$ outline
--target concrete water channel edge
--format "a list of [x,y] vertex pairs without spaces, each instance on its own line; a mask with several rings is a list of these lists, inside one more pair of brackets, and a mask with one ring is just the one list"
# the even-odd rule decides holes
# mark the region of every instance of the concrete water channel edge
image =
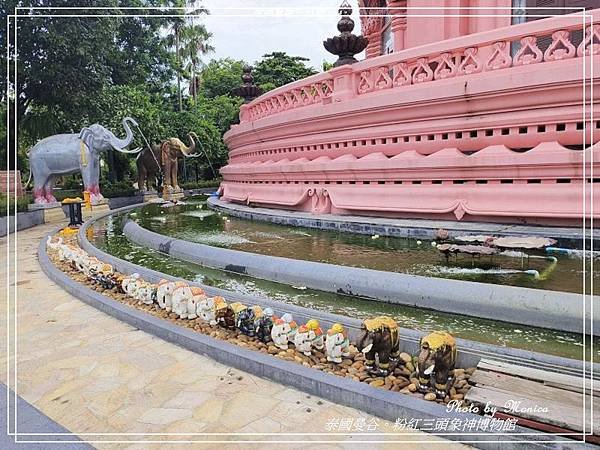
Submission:
[[258,254],[216,247],[169,237],[146,229],[130,220],[123,227],[123,234],[134,243],[188,262],[290,285],[299,285],[322,291],[351,295],[372,300],[500,321],[582,334],[584,328],[583,303],[586,303],[585,329],[600,333],[600,308],[594,310],[589,303],[598,301],[598,297],[571,293],[430,277],[382,271]]
[[[583,234],[581,228],[554,227],[550,226],[483,222],[465,222],[442,220],[408,219],[328,214],[322,215],[299,211],[266,208],[257,206],[249,206],[223,201],[215,196],[210,196],[207,200],[207,205],[212,209],[242,219],[267,222],[281,225],[303,227],[329,231],[333,231],[371,235],[377,234],[381,236],[435,240],[437,236],[437,231],[442,229],[448,232],[449,237],[454,238],[467,234],[477,235],[532,236],[552,238],[556,239],[559,246],[581,249],[583,245]],[[593,243],[593,247],[597,249],[600,245],[600,235],[595,235]],[[587,240],[593,239],[588,233]],[[591,247],[592,242],[589,242],[587,248]]]
[[[112,300],[76,282],[53,265],[46,253],[46,243],[44,239],[40,244],[38,254],[41,267],[47,275],[74,296],[110,315],[135,327],[190,350],[206,355],[220,362],[327,399],[337,403],[353,407],[385,419],[412,418],[432,419],[438,417],[460,418],[479,417],[471,413],[448,412],[443,406],[412,397],[375,388],[365,384],[342,378],[246,349],[206,336]],[[440,437],[471,444],[480,448],[524,448],[523,443],[536,448],[571,448],[576,442],[559,435],[551,435],[537,432],[517,426],[513,432],[486,434],[466,434],[459,432],[443,433]],[[481,356],[477,352],[492,354],[497,350],[504,351],[507,357],[524,361],[529,359],[538,367],[545,365],[572,373],[583,367],[578,361],[513,349],[502,349],[478,343],[471,350],[465,340],[457,340],[460,349],[459,364],[470,363]],[[350,328],[351,334],[357,331],[359,321],[274,301],[267,301],[229,292],[195,283],[190,283],[203,287],[209,295],[224,295],[229,299],[275,307],[277,313],[290,311],[301,320],[307,317],[319,318],[325,326],[339,320]],[[139,272],[144,279],[155,282],[161,278],[174,279],[174,278],[111,256],[95,248],[86,238],[86,230],[95,220],[87,222],[80,230],[78,237],[82,248],[92,254],[114,265],[116,269],[125,273]],[[410,351],[417,346],[419,332],[401,329],[401,335],[405,343],[403,350]],[[561,362],[568,365],[561,368]]]

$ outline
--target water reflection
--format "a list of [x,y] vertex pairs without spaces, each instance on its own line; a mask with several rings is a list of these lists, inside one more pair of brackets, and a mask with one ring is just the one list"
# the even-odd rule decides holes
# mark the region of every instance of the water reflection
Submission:
[[[95,245],[111,254],[127,260],[171,275],[238,292],[361,319],[379,315],[388,315],[393,317],[404,327],[427,331],[446,329],[458,337],[505,346],[526,349],[578,359],[582,358],[583,344],[581,336],[547,330],[461,316],[371,301],[364,299],[308,289],[301,286],[294,287],[191,264],[171,258],[149,249],[132,244],[122,234],[122,216],[114,216],[98,222],[93,229]],[[329,251],[339,250],[331,240],[320,237],[314,240],[312,234],[303,230],[291,230],[286,233],[306,239],[306,252],[313,253],[319,251],[325,260]],[[279,234],[275,236],[261,234],[257,236],[272,240],[274,249],[287,245],[288,240]],[[142,211],[137,217],[155,217],[159,215],[154,212]],[[182,219],[166,214],[166,223],[177,223]],[[600,339],[594,339],[595,348],[599,350],[594,358],[600,361]],[[319,250],[317,241],[327,245],[327,250]],[[231,230],[234,236],[243,237]],[[260,229],[261,233],[273,233]],[[349,247],[341,246],[344,251]],[[419,251],[426,250],[414,247]]]
[[[468,255],[446,258],[430,242],[407,238],[381,237],[375,239],[371,236],[282,226],[233,218],[210,210],[202,202],[165,209],[155,205],[148,205],[134,218],[141,226],[156,232],[189,241],[261,254],[285,257],[418,275],[459,279],[473,281],[581,293],[584,260],[574,254],[553,254],[558,260],[555,265],[540,251],[531,251],[532,258],[509,257],[501,255],[474,257]],[[530,273],[523,273],[527,268],[544,275],[537,279]],[[594,284],[596,293],[600,293],[600,282]],[[593,275],[600,281],[600,271]]]

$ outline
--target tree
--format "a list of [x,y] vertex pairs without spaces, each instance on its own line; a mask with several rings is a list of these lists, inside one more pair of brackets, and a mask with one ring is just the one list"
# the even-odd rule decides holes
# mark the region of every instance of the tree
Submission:
[[221,96],[232,95],[232,90],[238,87],[242,82],[241,78],[243,65],[245,65],[244,61],[225,58],[224,59],[212,60],[205,66],[201,73],[202,91],[205,97],[210,98]]
[[304,57],[294,56],[290,56],[283,52],[272,52],[274,53],[264,55],[261,60],[256,63],[253,73],[255,83],[266,91],[276,88],[300,79],[305,78],[316,73],[314,69],[304,63],[310,59]]
[[184,68],[189,81],[189,90],[195,103],[197,97],[200,79],[198,76],[199,70],[203,64],[201,56],[214,51],[214,47],[208,43],[209,39],[213,36],[206,29],[204,25],[192,25],[185,28],[182,32],[182,46],[181,51],[182,55],[182,59],[185,64]]
[[[181,81],[184,70],[182,59],[181,42],[182,44],[182,36],[186,27],[186,7],[192,7],[195,2],[184,0],[165,0],[165,6],[171,6],[178,9],[171,10],[171,14],[178,14],[178,16],[170,18],[169,34],[165,40],[167,46],[174,50],[176,61],[177,83],[179,106],[179,112],[183,109],[182,93],[181,86]],[[203,7],[199,7],[188,13],[191,15],[204,14],[208,14],[208,10]]]

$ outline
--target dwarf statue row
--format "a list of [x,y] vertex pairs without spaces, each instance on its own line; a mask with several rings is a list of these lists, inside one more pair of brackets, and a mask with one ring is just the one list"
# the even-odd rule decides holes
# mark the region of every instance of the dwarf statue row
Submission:
[[418,356],[417,369],[418,380],[419,382],[418,389],[422,392],[428,392],[434,390],[438,398],[444,398],[451,385],[457,354],[456,342],[453,336],[446,332],[434,332],[421,338],[420,343],[420,352]]
[[93,283],[98,284],[105,289],[113,289],[117,284],[117,276],[112,265],[105,263],[90,255],[79,247],[64,243],[60,237],[55,241],[49,236],[46,242],[47,248],[56,252],[60,261],[68,263],[72,268],[82,273]]
[[369,373],[379,376],[387,376],[393,368],[389,366],[397,363],[399,355],[399,328],[396,322],[392,318],[382,316],[371,319],[364,320],[361,329],[361,333],[358,340],[358,347],[365,355],[365,366]]

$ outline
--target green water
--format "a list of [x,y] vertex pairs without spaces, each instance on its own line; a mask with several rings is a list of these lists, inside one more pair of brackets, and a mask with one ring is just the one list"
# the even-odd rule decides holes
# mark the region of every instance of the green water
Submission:
[[[182,278],[229,290],[356,318],[362,319],[378,315],[388,315],[393,317],[404,327],[427,331],[444,329],[459,337],[498,345],[525,349],[578,359],[582,359],[583,349],[582,337],[578,335],[449,314],[398,305],[393,305],[347,296],[307,289],[302,286],[290,286],[188,263],[136,245],[128,241],[122,234],[123,215],[109,217],[97,222],[93,228],[93,241],[98,247],[111,254],[134,263]],[[166,210],[153,204],[135,211],[132,218],[145,226],[155,221],[160,225],[152,225],[153,230],[166,232],[182,220],[180,212],[207,211],[205,205],[200,203]],[[217,214],[208,214],[202,219],[198,216],[183,216],[201,222],[210,220],[213,227],[220,223],[226,231],[234,219],[228,222]],[[600,361],[600,339],[594,339],[594,359]],[[291,233],[296,232],[312,235],[313,230],[292,229]],[[262,224],[245,222],[261,231],[265,232]],[[243,221],[235,220],[237,229],[242,226]],[[279,229],[273,224],[267,228]],[[226,245],[220,240],[219,245]],[[234,245],[242,245],[237,241]]]
[[[582,258],[563,255],[555,255],[559,260],[555,263],[550,262],[543,251],[531,251],[529,259],[499,255],[475,257],[468,255],[452,256],[448,259],[427,241],[410,238],[379,237],[374,240],[372,236],[277,225],[261,222],[253,222],[227,216],[211,210],[202,202],[169,208],[162,208],[157,205],[147,205],[132,217],[143,227],[158,233],[188,241],[255,253],[417,275],[450,278],[472,281],[578,293],[582,293],[583,263]],[[524,273],[525,269],[535,269],[541,274],[540,278]],[[596,285],[600,294],[600,272],[596,272]]]

